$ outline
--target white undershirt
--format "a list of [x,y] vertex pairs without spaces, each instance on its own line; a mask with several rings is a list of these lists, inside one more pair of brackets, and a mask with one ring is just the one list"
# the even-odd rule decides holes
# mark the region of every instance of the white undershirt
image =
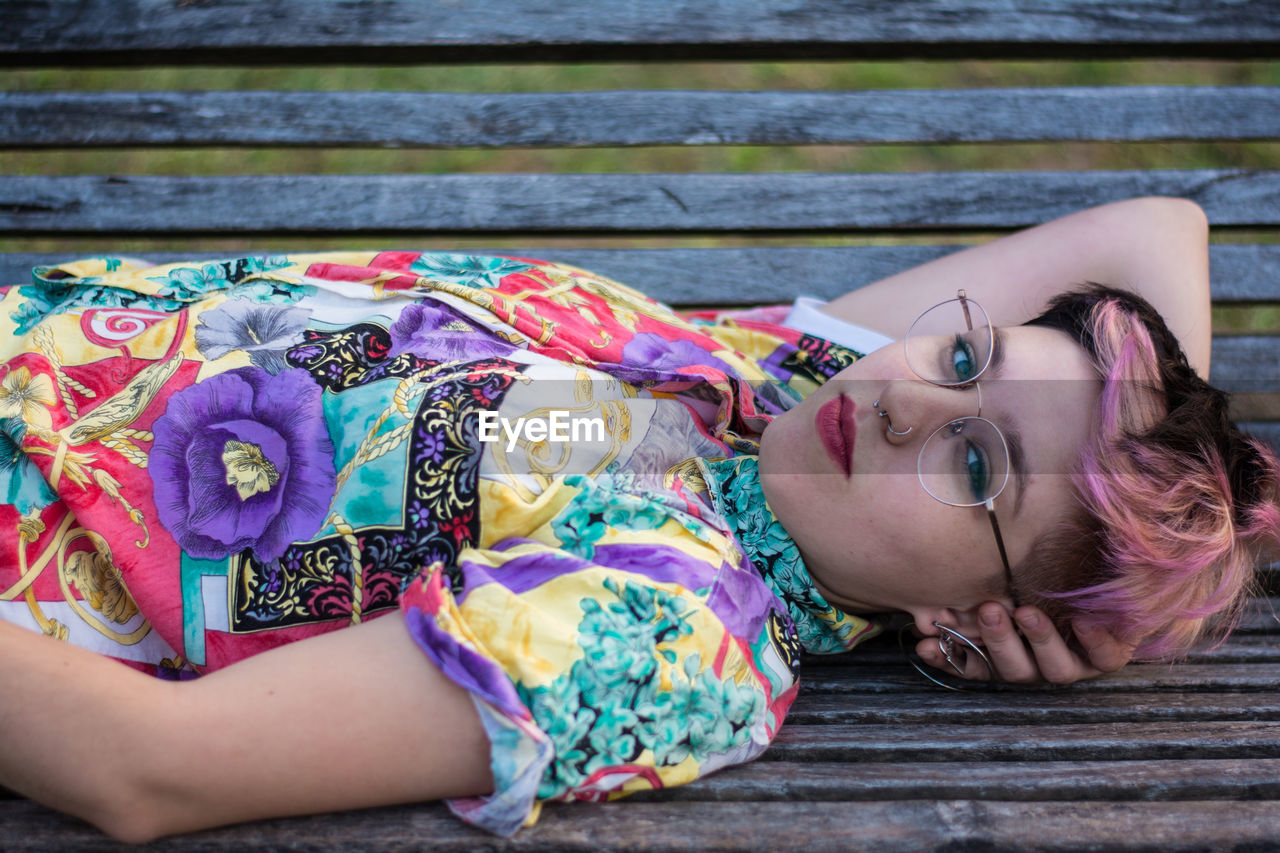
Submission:
[[815,298],[801,296],[796,298],[783,324],[805,333],[820,337],[864,354],[872,352],[894,341],[891,337],[865,327],[833,317],[820,310],[826,303]]

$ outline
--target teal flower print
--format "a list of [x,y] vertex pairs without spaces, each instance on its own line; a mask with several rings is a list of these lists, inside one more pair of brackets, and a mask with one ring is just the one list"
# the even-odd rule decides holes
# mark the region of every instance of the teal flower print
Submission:
[[42,509],[58,499],[35,464],[20,448],[26,431],[26,424],[19,418],[2,418],[0,422],[0,500],[14,506],[20,514],[27,515],[34,509]]
[[507,258],[445,253],[424,253],[410,265],[411,271],[423,277],[445,280],[476,288],[499,286],[501,279],[506,275],[531,269],[531,264]]
[[690,605],[679,596],[656,588],[608,579],[601,585],[608,594],[582,599],[577,643],[583,654],[567,673],[538,688],[517,687],[524,702],[556,748],[555,758],[544,774],[538,796],[546,798],[563,797],[599,770],[637,761],[648,749],[656,766],[677,765],[691,756],[699,763],[740,746],[750,738],[751,726],[765,704],[756,686],[721,679],[694,653],[680,661],[674,648],[677,640],[692,633]]
[[[166,275],[147,278],[161,285],[158,291],[159,295],[183,301],[194,301],[212,292],[223,290],[237,284],[252,275],[288,266],[291,262],[284,256],[247,257],[207,263],[197,267],[179,267],[169,270]],[[286,294],[290,292],[287,287],[281,290]]]
[[725,459],[705,460],[701,464],[715,508],[726,520],[742,545],[747,557],[766,583],[787,606],[788,614],[794,622],[799,640],[807,651],[818,654],[828,654],[847,650],[852,628],[844,614],[829,604],[815,587],[798,548],[768,507],[760,484],[757,457],[742,456]]
[[641,682],[650,677],[656,667],[654,656],[656,642],[650,622],[641,615],[615,605],[603,609],[594,599],[585,599],[581,605],[586,614],[579,627],[581,645],[586,661],[582,675],[590,675],[590,680],[582,684],[584,699],[593,703],[625,688],[627,684]]
[[227,278],[225,269],[219,264],[207,264],[197,268],[177,268],[169,271],[167,276],[149,277],[150,280],[161,284],[158,293],[163,296],[186,300],[197,298],[206,294],[226,288],[230,283]]
[[600,768],[625,763],[631,760],[637,752],[637,740],[634,732],[638,722],[637,714],[629,708],[615,706],[603,708],[597,717],[588,739],[594,754],[589,757],[584,767],[585,771],[589,774]]
[[119,288],[89,284],[97,278],[70,279],[65,283],[52,279],[41,279],[42,270],[46,272],[53,268],[37,267],[33,272],[33,279],[38,283],[18,288],[18,292],[24,299],[18,310],[10,314],[10,319],[16,324],[15,335],[22,335],[29,331],[46,316],[88,307],[101,308],[138,307],[161,312],[173,311],[183,307],[181,302],[150,296]]
[[690,683],[686,680],[674,680],[670,689],[656,694],[651,701],[637,708],[638,716],[645,721],[638,727],[637,735],[641,743],[652,751],[659,766],[679,764],[689,756],[691,749],[688,737],[689,707],[694,697]]
[[629,530],[651,530],[660,526],[668,519],[668,509],[664,504],[644,495],[615,490],[607,477],[594,479],[580,475],[565,477],[565,484],[580,489],[573,499],[552,521],[552,527],[564,550],[586,559],[594,558],[595,544],[604,537],[610,527]]

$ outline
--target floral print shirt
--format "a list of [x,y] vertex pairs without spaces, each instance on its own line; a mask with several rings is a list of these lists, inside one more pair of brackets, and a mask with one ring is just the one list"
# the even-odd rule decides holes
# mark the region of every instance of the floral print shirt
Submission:
[[754,454],[768,422],[857,356],[854,352],[780,326],[776,309],[683,316],[619,284],[575,268],[526,259],[412,252],[347,252],[163,265],[106,257],[35,269],[32,283],[3,289],[0,323],[7,331],[0,396],[0,523],[14,532],[0,548],[0,617],[93,649],[164,678],[194,677],[274,646],[399,610],[421,649],[447,676],[470,691],[492,744],[495,794],[450,803],[466,819],[508,835],[535,817],[541,800],[602,799],[679,783],[760,754],[776,733],[795,694],[798,653],[845,651],[876,628],[827,604],[812,586],[798,551],[763,500]]

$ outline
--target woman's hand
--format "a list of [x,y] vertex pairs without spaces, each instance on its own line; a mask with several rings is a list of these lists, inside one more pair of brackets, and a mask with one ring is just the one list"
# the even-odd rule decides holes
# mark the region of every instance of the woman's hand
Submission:
[[[1031,684],[1044,682],[1063,685],[1118,670],[1131,660],[1133,648],[1121,642],[1104,628],[1077,621],[1072,626],[1073,633],[1085,654],[1084,658],[1070,646],[1043,611],[1031,606],[1018,607],[1011,618],[1004,606],[996,602],[987,602],[978,609],[979,638],[996,670],[996,677],[1003,682]],[[948,670],[935,637],[926,637],[917,644],[917,652],[925,662],[936,668]],[[988,676],[977,656],[970,656],[966,677],[984,679]]]

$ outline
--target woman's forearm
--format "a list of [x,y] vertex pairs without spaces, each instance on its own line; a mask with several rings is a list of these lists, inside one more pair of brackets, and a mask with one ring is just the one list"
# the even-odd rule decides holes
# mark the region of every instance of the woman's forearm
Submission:
[[469,694],[446,678],[415,645],[397,612],[362,625],[302,640],[265,652],[192,682],[162,682],[97,655],[6,623],[0,623],[0,725],[0,784],[57,809],[82,817],[122,840],[138,842],[173,833],[254,819],[482,794],[492,789],[488,742]]
[[144,732],[148,706],[163,683],[106,658],[0,620],[0,762],[0,785],[54,808],[88,820],[121,838],[129,835],[127,827],[115,823],[119,816],[128,813],[129,783],[140,733]]
[[899,273],[833,300],[825,310],[835,315],[900,338],[922,308],[954,296],[959,287],[981,302],[997,325],[1017,325],[1039,314],[1051,297],[1073,286],[1091,281],[1131,290],[1151,302],[1180,341],[1192,365],[1204,377],[1209,372],[1210,328],[1207,223],[1199,207],[1180,198],[1139,198],[1087,209]]

